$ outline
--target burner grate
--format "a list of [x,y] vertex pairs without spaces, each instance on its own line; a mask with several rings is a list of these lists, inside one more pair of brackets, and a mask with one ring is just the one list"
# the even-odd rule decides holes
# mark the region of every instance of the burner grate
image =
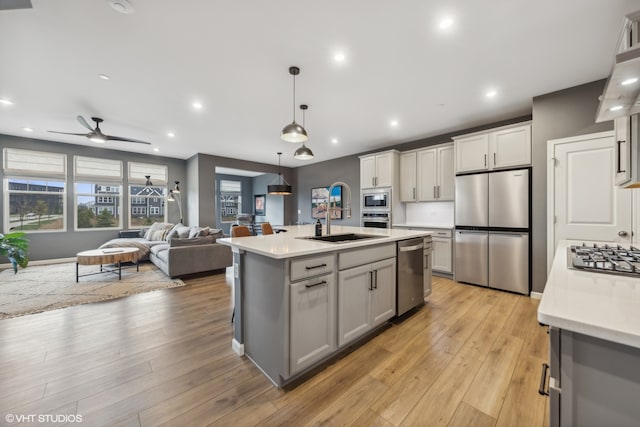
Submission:
[[583,243],[582,245],[572,245],[568,250],[569,264],[570,268],[588,271],[631,276],[640,277],[640,249],[632,246],[625,248],[619,245],[611,246],[607,244],[600,246],[596,244],[589,246]]

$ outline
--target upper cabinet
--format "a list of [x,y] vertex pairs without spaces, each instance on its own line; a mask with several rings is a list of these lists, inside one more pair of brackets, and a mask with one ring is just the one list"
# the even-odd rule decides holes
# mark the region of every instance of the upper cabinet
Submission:
[[375,154],[360,157],[360,181],[362,189],[368,188],[387,187],[392,187],[394,183],[394,173],[397,173],[398,152],[394,150]]
[[638,161],[640,161],[640,150],[638,150],[638,144],[640,136],[640,115],[636,114],[629,117],[620,117],[615,120],[615,169],[615,181],[616,185],[626,188],[640,188],[640,173]]
[[455,172],[460,173],[509,168],[521,166],[527,166],[531,164],[531,127],[530,123],[514,125],[457,137],[453,138],[455,143]]
[[454,155],[453,144],[447,144],[441,146],[402,153],[400,157],[400,193],[401,201],[406,202],[429,201],[441,201],[454,200]]
[[640,113],[640,66],[640,10],[626,16],[620,36],[612,70],[604,89],[596,115],[596,122],[601,122],[613,120],[619,117]]

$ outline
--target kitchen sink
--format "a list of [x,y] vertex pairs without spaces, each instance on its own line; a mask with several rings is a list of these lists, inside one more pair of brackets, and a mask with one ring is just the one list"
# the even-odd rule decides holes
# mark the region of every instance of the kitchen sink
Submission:
[[329,235],[319,236],[300,237],[300,239],[314,240],[326,242],[331,243],[342,243],[366,239],[377,238],[385,237],[386,236],[373,235],[350,233],[343,234],[333,234]]

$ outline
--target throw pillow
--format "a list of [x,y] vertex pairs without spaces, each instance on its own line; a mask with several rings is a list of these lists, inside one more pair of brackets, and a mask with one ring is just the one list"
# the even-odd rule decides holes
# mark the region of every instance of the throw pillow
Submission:
[[203,237],[205,236],[201,234],[202,228],[201,228],[197,226],[192,226],[194,227],[191,227],[188,238],[191,239],[193,239],[199,237]]
[[178,228],[183,227],[185,226],[181,223],[178,223],[169,231],[166,237],[166,239],[168,242],[173,238],[178,236]]
[[190,227],[184,225],[180,227],[177,227],[177,233],[179,238],[188,238],[190,230]]
[[167,229],[162,229],[160,230],[151,230],[149,233],[149,238],[147,238],[147,240],[154,241],[162,241],[166,239],[166,235],[168,234],[169,230]]

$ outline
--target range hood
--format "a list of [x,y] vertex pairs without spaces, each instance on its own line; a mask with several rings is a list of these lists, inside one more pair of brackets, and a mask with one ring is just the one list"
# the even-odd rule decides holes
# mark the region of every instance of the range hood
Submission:
[[640,10],[625,16],[621,33],[618,43],[618,52],[615,58],[614,66],[605,86],[604,92],[600,99],[600,103],[596,115],[596,122],[601,122],[613,120],[619,117],[628,116],[640,113]]

